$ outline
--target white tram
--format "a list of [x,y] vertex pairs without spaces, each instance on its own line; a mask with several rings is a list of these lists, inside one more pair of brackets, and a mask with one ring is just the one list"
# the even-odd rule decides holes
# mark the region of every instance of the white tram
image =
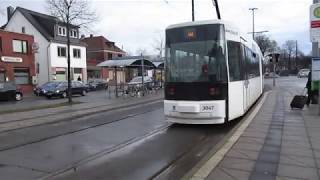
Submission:
[[263,57],[259,47],[251,38],[247,38],[241,34],[238,30],[229,23],[219,20],[211,21],[200,21],[178,24],[169,26],[166,30],[166,62],[165,69],[166,73],[164,111],[166,118],[169,122],[188,124],[220,124],[232,120],[245,114],[248,110],[263,92],[262,60]]

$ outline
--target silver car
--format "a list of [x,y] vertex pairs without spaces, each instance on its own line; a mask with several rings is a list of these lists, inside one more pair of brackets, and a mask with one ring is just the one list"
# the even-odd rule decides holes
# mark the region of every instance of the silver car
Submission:
[[307,77],[308,77],[308,75],[310,71],[310,69],[300,69],[300,70],[297,75],[298,78]]

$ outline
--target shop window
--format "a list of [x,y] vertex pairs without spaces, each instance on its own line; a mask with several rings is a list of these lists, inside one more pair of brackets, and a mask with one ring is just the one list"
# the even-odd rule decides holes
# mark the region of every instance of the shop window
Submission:
[[81,58],[81,50],[79,49],[73,49],[73,57],[76,58]]
[[15,83],[18,85],[29,84],[29,69],[27,68],[21,68],[17,69],[14,69],[14,73]]
[[0,52],[2,52],[2,37],[0,37]]
[[118,57],[122,57],[122,54],[118,54]]
[[27,52],[27,41],[19,40],[14,40],[12,41],[13,45],[13,52],[19,53],[23,53],[26,54]]
[[66,57],[66,47],[58,47],[58,57]]
[[0,71],[0,83],[1,83],[5,82],[6,78],[5,80],[5,72],[4,71]]

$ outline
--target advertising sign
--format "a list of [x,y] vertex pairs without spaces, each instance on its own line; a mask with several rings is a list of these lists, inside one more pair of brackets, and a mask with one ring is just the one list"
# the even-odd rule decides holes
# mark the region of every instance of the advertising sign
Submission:
[[313,81],[312,85],[312,89],[314,90],[318,89],[318,88],[320,81],[320,58],[312,58],[312,83]]
[[18,57],[12,57],[6,56],[2,56],[1,59],[3,62],[8,62],[19,63],[23,61],[22,58]]
[[311,5],[310,10],[310,38],[311,42],[320,42],[320,3],[316,3],[316,4]]

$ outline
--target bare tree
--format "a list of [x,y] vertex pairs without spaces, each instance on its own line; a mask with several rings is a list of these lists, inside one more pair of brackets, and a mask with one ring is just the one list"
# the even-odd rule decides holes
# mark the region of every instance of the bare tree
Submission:
[[163,57],[163,51],[165,47],[164,48],[165,44],[164,38],[160,33],[159,36],[155,38],[154,39],[152,45],[154,49],[157,53],[160,59],[161,58]]
[[91,11],[87,0],[47,0],[47,7],[51,14],[52,15],[58,18],[66,25],[67,41],[67,60],[68,66],[67,70],[68,82],[68,103],[72,103],[71,83],[70,58],[70,29],[71,25],[86,28],[88,28],[90,24],[91,24],[97,20],[97,17],[94,11]]
[[290,72],[292,64],[291,60],[295,53],[296,47],[296,41],[292,40],[288,40],[284,43],[283,48],[283,49],[285,53],[288,57],[288,69]]
[[256,36],[255,40],[260,48],[262,52],[263,55],[266,55],[266,53],[272,53],[278,50],[277,42],[273,40],[270,40],[270,38],[264,35],[258,35],[260,36]]

